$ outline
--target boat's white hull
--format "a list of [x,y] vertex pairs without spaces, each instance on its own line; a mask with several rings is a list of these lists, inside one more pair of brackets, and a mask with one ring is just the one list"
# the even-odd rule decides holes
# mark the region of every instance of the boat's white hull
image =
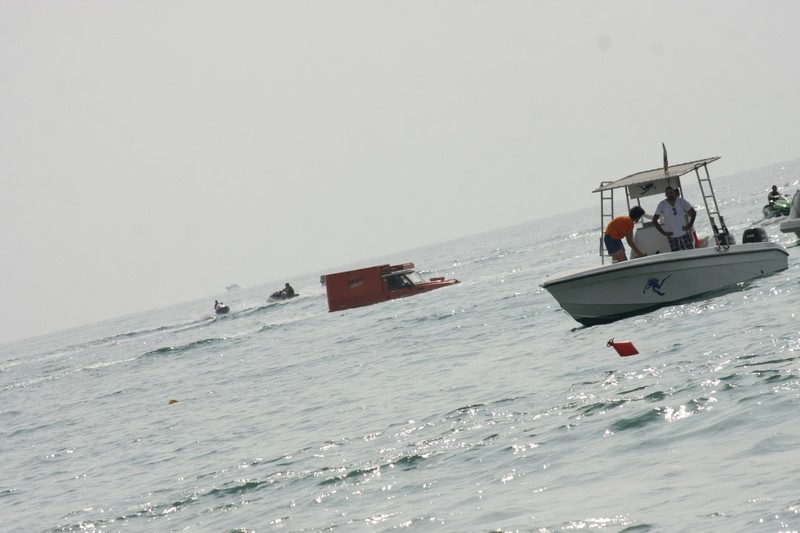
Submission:
[[656,255],[603,266],[575,273],[550,277],[541,284],[575,320],[585,325],[606,323],[723,289],[788,268],[788,252],[779,244],[767,242],[734,245],[724,251],[711,247]]
[[789,218],[781,223],[779,227],[781,232],[788,233],[794,233],[800,238],[800,189],[793,195],[792,206],[789,213]]
[[793,219],[789,219],[781,223],[779,227],[781,232],[788,233],[794,233],[800,238],[800,218],[795,218]]

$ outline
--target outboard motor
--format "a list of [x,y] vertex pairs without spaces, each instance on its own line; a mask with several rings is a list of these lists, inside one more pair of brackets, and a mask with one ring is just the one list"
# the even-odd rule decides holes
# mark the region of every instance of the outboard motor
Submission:
[[768,242],[769,238],[767,233],[765,229],[761,227],[754,228],[749,228],[744,231],[742,239],[743,243]]

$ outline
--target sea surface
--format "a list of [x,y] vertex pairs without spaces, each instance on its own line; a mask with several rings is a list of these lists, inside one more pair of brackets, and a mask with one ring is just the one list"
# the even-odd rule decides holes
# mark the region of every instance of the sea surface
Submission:
[[[788,270],[741,285],[734,290],[602,326],[583,327],[566,314],[538,283],[561,270],[598,265],[599,206],[521,225],[353,263],[357,266],[412,260],[424,276],[456,277],[462,283],[411,298],[329,314],[319,272],[202,298],[187,303],[0,346],[0,532],[102,531],[295,532],[342,531],[552,532],[569,531],[782,532],[800,530],[800,253],[795,236],[778,231],[779,219],[761,220],[761,209],[772,184],[790,196],[800,185],[800,159],[730,176],[712,176],[721,212],[739,243],[744,229],[759,225],[790,251]],[[702,197],[684,180],[684,196],[699,208],[698,234],[709,233]],[[301,297],[272,304],[266,298],[289,280]],[[611,339],[633,342],[640,354],[622,358],[606,343]],[[217,317],[212,312],[215,298],[230,304],[231,314]]]

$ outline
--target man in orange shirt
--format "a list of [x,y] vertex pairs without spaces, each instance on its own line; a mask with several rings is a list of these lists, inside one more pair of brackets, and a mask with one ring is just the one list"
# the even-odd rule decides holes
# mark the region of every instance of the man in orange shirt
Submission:
[[639,258],[645,255],[634,243],[633,234],[634,225],[644,214],[644,209],[639,206],[635,206],[630,209],[629,216],[622,216],[614,218],[607,226],[605,230],[604,241],[607,251],[611,255],[613,263],[627,260],[624,246],[622,242],[623,236]]

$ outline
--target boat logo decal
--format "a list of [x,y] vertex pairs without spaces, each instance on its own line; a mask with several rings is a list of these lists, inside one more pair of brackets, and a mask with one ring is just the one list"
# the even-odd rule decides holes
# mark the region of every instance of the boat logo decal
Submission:
[[662,280],[654,277],[648,279],[643,290],[644,294],[649,288],[654,292],[660,296],[666,295],[666,293],[661,291],[661,288],[666,281],[672,275],[668,275],[667,277]]
[[655,184],[652,182],[650,182],[644,185],[639,185],[640,193],[640,195],[643,195],[651,190],[655,188]]

